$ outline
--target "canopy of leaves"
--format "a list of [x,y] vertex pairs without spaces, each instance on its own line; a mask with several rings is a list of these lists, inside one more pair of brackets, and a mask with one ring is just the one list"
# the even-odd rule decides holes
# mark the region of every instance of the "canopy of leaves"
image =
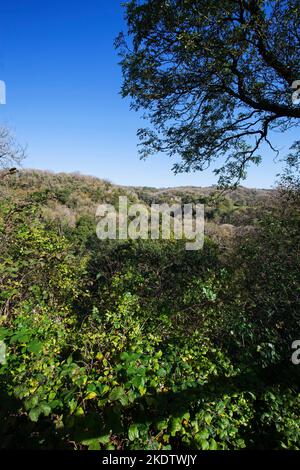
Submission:
[[210,0],[133,0],[126,4],[126,14],[129,36],[128,40],[121,34],[116,43],[121,55],[124,80],[122,96],[131,96],[133,109],[145,109],[145,116],[151,123],[150,128],[138,130],[141,141],[141,153],[143,157],[162,151],[171,156],[177,155],[182,159],[174,165],[175,172],[206,169],[215,159],[219,162],[215,171],[222,185],[236,183],[245,177],[247,168],[250,163],[258,164],[262,158],[260,149],[267,145],[276,151],[272,142],[272,130],[283,132],[299,124],[300,108],[292,102],[292,86],[300,77],[300,12],[298,0],[225,0],[221,2]]

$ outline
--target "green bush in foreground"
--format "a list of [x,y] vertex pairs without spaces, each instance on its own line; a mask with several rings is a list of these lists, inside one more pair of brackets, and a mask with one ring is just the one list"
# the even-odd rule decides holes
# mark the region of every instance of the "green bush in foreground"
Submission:
[[[84,256],[79,255],[70,236],[58,236],[55,227],[47,225],[32,208],[2,207],[1,226],[2,230],[0,343],[1,417],[2,424],[0,434],[3,447],[99,449],[207,449],[279,448],[300,449],[300,399],[295,366],[291,372],[282,355],[278,337],[274,336],[271,323],[269,333],[276,354],[272,356],[257,354],[266,338],[260,338],[254,327],[253,311],[243,311],[244,290],[237,295],[238,286],[232,287],[230,270],[219,261],[217,250],[208,240],[204,251],[195,259],[181,258],[180,244],[153,245],[151,249],[139,242],[122,246],[101,245],[102,252],[91,251]],[[246,350],[239,344],[243,325],[251,330],[252,349]],[[242,277],[239,272],[234,282]],[[235,293],[229,302],[230,292]]]

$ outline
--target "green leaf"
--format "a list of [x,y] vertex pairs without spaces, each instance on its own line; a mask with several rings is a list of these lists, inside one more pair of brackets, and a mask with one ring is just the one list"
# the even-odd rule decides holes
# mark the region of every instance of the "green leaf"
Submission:
[[100,443],[98,439],[96,438],[92,438],[94,439],[89,439],[82,441],[82,444],[87,446],[89,450],[94,451],[100,450]]
[[38,354],[42,349],[42,344],[40,342],[36,341],[32,341],[27,347],[28,351],[34,354]]
[[209,443],[206,439],[202,439],[198,442],[200,442],[201,448],[203,450],[209,450]]
[[205,421],[207,425],[211,425],[210,424],[212,420],[212,416],[208,414],[206,414],[204,418]]
[[113,444],[109,444],[108,446],[107,444],[106,450],[115,450],[115,446]]
[[1,340],[5,339],[8,335],[9,331],[7,328],[1,327],[0,330],[0,340]]
[[172,418],[170,424],[170,432],[172,437],[174,437],[176,434],[176,432],[180,431],[182,427],[182,422],[181,418]]
[[31,421],[36,422],[38,421],[39,417],[42,412],[42,410],[39,406],[34,408],[29,412],[29,417]]
[[136,424],[132,424],[134,425],[131,425],[128,431],[128,437],[130,441],[133,441],[139,437],[139,430],[137,425]]
[[145,381],[143,377],[138,375],[134,377],[133,378],[131,381],[132,385],[138,389],[141,387],[144,387],[145,383]]
[[108,434],[106,434],[99,437],[99,442],[104,445],[104,444],[108,444],[110,441],[110,433]]
[[126,394],[123,388],[121,387],[115,387],[111,392],[109,396],[109,400],[112,401],[124,401],[125,397],[126,399]]
[[212,450],[217,450],[218,448],[218,446],[215,440],[214,439],[210,439],[209,444],[209,449]]
[[159,431],[167,429],[168,424],[168,420],[166,419],[158,422],[157,422],[156,426]]
[[158,377],[165,377],[167,374],[166,370],[162,368],[160,368],[157,372]]
[[50,415],[51,411],[51,407],[47,404],[46,403],[42,403],[41,405],[40,403],[40,407],[42,412],[46,417]]
[[201,432],[197,433],[195,437],[197,441],[200,441],[205,440],[209,438],[209,432],[206,430],[202,430]]

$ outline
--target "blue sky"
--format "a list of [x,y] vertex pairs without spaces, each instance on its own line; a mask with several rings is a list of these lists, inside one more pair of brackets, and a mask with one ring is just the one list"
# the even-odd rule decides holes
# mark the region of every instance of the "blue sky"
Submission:
[[[121,73],[113,43],[118,33],[125,28],[120,0],[72,0],[10,0],[1,3],[0,79],[7,83],[7,104],[0,107],[0,123],[4,123],[13,129],[19,141],[27,146],[27,157],[23,167],[71,172],[76,171],[108,179],[118,184],[165,187],[169,186],[192,185],[203,186],[216,183],[216,178],[211,171],[173,176],[171,169],[173,161],[164,155],[159,155],[144,162],[138,158],[136,130],[144,124],[137,113],[129,110],[129,102],[120,97]],[[254,187],[271,187],[281,166],[273,162],[274,155],[267,151],[263,165],[251,169],[245,185]],[[278,135],[276,139],[282,149],[288,149],[290,139]]]

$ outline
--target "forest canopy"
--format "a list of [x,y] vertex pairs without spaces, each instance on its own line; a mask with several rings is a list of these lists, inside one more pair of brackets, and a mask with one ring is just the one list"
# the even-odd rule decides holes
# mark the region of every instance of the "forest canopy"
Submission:
[[[299,188],[281,185],[276,192],[241,188],[217,199],[214,188],[189,188],[163,190],[119,187],[98,178],[33,171],[25,171],[0,179],[0,225],[1,245],[0,270],[0,387],[1,447],[12,448],[132,450],[235,449],[300,449],[299,366],[292,364],[291,357],[298,361],[299,351],[292,348],[299,331],[299,271],[300,239]],[[100,202],[116,204],[120,195],[127,195],[132,202],[168,201],[206,202],[206,237],[203,250],[187,253],[184,240],[147,240],[101,241],[96,236],[95,206]]]

